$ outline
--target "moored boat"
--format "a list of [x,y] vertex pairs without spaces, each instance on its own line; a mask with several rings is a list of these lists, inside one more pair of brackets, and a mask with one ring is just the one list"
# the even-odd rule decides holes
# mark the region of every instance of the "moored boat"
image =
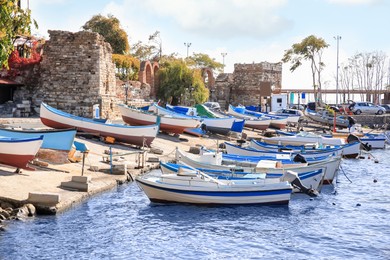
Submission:
[[56,109],[44,103],[41,103],[40,114],[40,118],[43,124],[50,127],[58,129],[70,128],[73,127],[80,131],[98,135],[104,137],[113,137],[118,141],[127,143],[142,147],[143,146],[150,146],[152,142],[155,138],[158,132],[158,124],[147,126],[129,126],[117,124],[111,124],[103,123],[87,118],[79,117]]
[[[298,153],[288,151],[284,152],[278,152],[259,150],[254,148],[248,147],[243,147],[226,142],[225,143],[226,151],[228,154],[232,154],[244,156],[272,156],[270,155],[277,156],[288,156],[295,157]],[[299,154],[304,157],[308,161],[317,161],[323,158],[334,155],[335,156],[342,155],[342,147],[338,147],[334,148],[331,148],[320,150],[308,152],[300,152]]]
[[34,159],[43,142],[43,135],[40,136],[33,137],[27,138],[20,138],[0,137],[0,163],[22,169],[31,170],[36,170],[28,166],[29,162]]
[[136,181],[139,186],[145,193],[152,202],[168,202],[198,204],[225,205],[269,204],[288,204],[291,198],[292,188],[291,184],[287,181],[283,182],[276,180],[272,182],[261,180],[231,181],[232,180],[219,180],[199,171],[183,171],[176,174],[163,174],[159,176],[145,175],[136,177]]
[[203,168],[219,170],[228,170],[234,172],[240,172],[263,173],[265,172],[270,173],[274,173],[281,174],[287,170],[291,170],[299,174],[304,172],[317,170],[324,167],[324,184],[328,184],[332,183],[334,179],[337,175],[338,171],[341,161],[341,156],[334,156],[330,157],[326,160],[320,161],[312,164],[301,166],[303,165],[298,165],[295,167],[286,167],[282,164],[276,162],[274,161],[271,165],[268,160],[267,162],[259,161],[256,165],[246,166],[242,166],[234,164],[230,164],[224,165],[219,158],[218,154],[197,155],[184,152],[179,149],[176,149],[175,158],[178,163],[188,165],[195,168]]
[[272,137],[263,137],[261,141],[272,144],[295,145],[302,145],[313,144],[317,143],[320,145],[340,145],[345,144],[344,140],[341,138],[336,138],[326,137],[307,132],[301,131],[302,132],[294,133],[289,133],[285,135],[283,132],[278,132],[280,136]]
[[249,147],[259,150],[267,151],[280,152],[306,153],[321,152],[325,152],[335,148],[341,148],[341,150],[337,150],[336,154],[341,155],[346,158],[356,158],[360,153],[360,143],[350,143],[342,145],[337,146],[333,146],[321,147],[317,144],[299,145],[298,146],[292,145],[286,145],[270,144],[255,140],[251,140]]
[[[244,179],[252,179],[252,180],[268,178],[279,178],[280,181],[284,181],[288,179],[285,178],[287,171],[285,171],[282,173],[262,173],[240,172],[236,172],[229,170],[216,170],[204,168],[198,168],[196,169],[207,174],[217,179],[237,180]],[[294,187],[294,192],[302,192],[307,191],[310,189],[320,191],[323,177],[324,173],[322,168],[316,170],[300,173],[296,173],[298,179],[299,179],[298,183],[302,185],[298,187]],[[177,174],[180,170],[182,168],[189,170],[195,169],[191,167],[186,165],[172,163],[160,162],[161,171],[165,174]]]

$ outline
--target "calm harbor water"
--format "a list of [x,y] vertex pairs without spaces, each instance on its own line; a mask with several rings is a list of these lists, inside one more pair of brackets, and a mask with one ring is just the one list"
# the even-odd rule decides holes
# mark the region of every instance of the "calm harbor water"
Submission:
[[310,259],[390,259],[390,149],[371,152],[380,161],[376,164],[372,159],[346,160],[342,163],[342,168],[352,183],[340,172],[336,186],[324,187],[320,197],[312,199],[304,195],[293,195],[289,206],[276,207],[264,206],[206,207],[187,205],[173,205],[151,204],[147,198],[135,183],[121,186],[112,191],[97,196],[57,216],[47,216],[10,223],[5,232],[0,232],[0,259]]

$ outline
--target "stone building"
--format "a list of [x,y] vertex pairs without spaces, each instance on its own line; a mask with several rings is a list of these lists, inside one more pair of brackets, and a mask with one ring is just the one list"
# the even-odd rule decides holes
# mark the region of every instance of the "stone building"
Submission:
[[40,83],[32,99],[37,99],[66,112],[81,116],[88,117],[92,116],[94,104],[99,104],[102,117],[108,118],[113,114],[115,105],[117,101],[116,92],[115,66],[112,60],[112,50],[110,44],[106,43],[101,35],[92,32],[82,31],[76,33],[61,31],[49,31],[50,39],[44,46],[43,58],[40,67]]
[[244,64],[235,64],[233,73],[225,73],[219,74],[215,81],[215,85],[210,89],[211,93],[211,100],[219,102],[221,106],[226,108],[229,103],[235,105],[239,104],[246,105],[260,105],[264,106],[268,102],[272,92],[277,92],[281,90],[282,74],[282,63],[278,63],[260,62],[262,63]]

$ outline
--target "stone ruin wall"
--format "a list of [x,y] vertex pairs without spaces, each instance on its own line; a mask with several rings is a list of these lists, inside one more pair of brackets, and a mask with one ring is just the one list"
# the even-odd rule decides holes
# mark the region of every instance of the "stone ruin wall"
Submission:
[[274,86],[274,92],[281,90],[282,74],[282,63],[278,63],[260,62],[262,63],[244,64],[235,64],[233,73],[225,73],[217,77],[214,88],[217,93],[216,98],[221,105],[227,109],[228,104],[230,103],[234,105],[240,104],[245,105],[259,105],[261,100],[260,89],[260,85],[267,83]]
[[100,115],[105,118],[114,118],[118,116],[119,112],[116,107],[117,100],[116,95],[116,89],[115,66],[112,60],[112,50],[110,44],[106,43],[103,37],[96,33],[82,31],[74,33],[63,31],[49,31],[50,40],[45,43],[43,57],[40,68],[40,85],[37,89],[33,99],[43,101],[56,108],[75,115],[86,117],[92,117],[94,104],[100,104]]
[[210,97],[210,101],[217,102],[220,104],[221,108],[227,108],[230,98],[230,91],[233,87],[234,83],[234,77],[233,73],[222,73],[217,76],[217,77],[215,81],[214,88],[212,92]]

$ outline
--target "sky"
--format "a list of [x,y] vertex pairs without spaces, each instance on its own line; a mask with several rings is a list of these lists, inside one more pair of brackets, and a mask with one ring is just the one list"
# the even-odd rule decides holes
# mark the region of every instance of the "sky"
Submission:
[[[196,53],[204,53],[225,65],[225,72],[233,72],[234,64],[241,63],[280,62],[286,49],[310,35],[322,38],[330,45],[323,53],[323,60],[326,66],[323,72],[323,88],[336,89],[337,43],[336,37],[340,35],[338,59],[340,66],[356,53],[365,52],[382,51],[390,55],[390,35],[388,31],[390,7],[390,0],[31,0],[29,4],[33,17],[39,25],[39,30],[33,30],[33,34],[48,39],[48,30],[62,30],[76,32],[94,15],[99,14],[105,15],[112,14],[120,20],[122,27],[128,34],[130,46],[139,41],[147,43],[149,36],[158,30],[161,36],[163,54],[179,53],[179,57],[185,58],[187,53],[186,43],[191,43],[188,49],[189,54]],[[295,88],[312,89],[311,71],[307,61],[301,67],[291,73],[289,64],[283,64],[282,88],[287,89]],[[227,53],[224,59],[221,53]]]

